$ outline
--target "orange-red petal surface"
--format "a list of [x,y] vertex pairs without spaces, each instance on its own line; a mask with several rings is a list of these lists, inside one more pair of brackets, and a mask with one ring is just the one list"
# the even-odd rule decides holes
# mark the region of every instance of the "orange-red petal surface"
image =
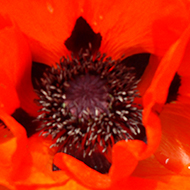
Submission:
[[160,146],[156,153],[156,156],[161,163],[167,168],[171,170],[176,172],[180,172],[184,167],[185,166],[190,163],[190,138],[189,140],[190,135],[189,131],[190,123],[190,111],[189,107],[182,105],[180,105],[180,103],[173,104],[164,106],[164,108],[160,116],[161,121],[163,130],[162,139]]
[[14,18],[18,24],[21,30],[25,33],[29,40],[32,51],[34,61],[42,62],[48,64],[54,64],[55,62],[59,62],[60,57],[64,54],[64,56],[68,52],[63,44],[65,40],[69,37],[73,28],[77,17],[79,17],[81,13],[81,4],[84,4],[80,1],[46,1],[48,0],[37,1],[21,0],[23,1],[12,0],[1,3],[1,8],[0,8],[2,12],[6,12]]
[[[33,55],[34,61],[43,62],[49,64],[54,64],[54,62],[58,62],[60,57],[67,54],[68,52],[63,44],[65,40],[69,37],[74,26],[76,20],[79,16],[83,16],[87,21],[95,32],[100,32],[103,37],[101,52],[104,52],[111,56],[115,59],[120,58],[123,54],[127,55],[145,51],[153,53],[158,53],[163,55],[163,50],[165,51],[174,40],[176,40],[185,28],[187,24],[187,13],[184,5],[181,1],[175,0],[170,1],[158,0],[149,1],[143,0],[131,1],[127,0],[121,2],[113,0],[107,1],[101,1],[97,0],[93,1],[86,0],[76,1],[45,0],[39,1],[32,1],[24,0],[20,1],[14,0],[8,0],[0,4],[0,10],[3,12],[9,13],[16,21],[23,32],[25,33],[29,40]],[[153,28],[153,26],[158,26],[159,23],[159,27]]]
[[71,156],[63,153],[57,153],[55,156],[54,163],[60,168],[68,172],[68,173],[72,178],[76,180],[80,183],[87,187],[97,189],[104,189],[109,187],[111,182],[110,178],[106,175],[101,174],[85,165],[83,162],[79,161]]
[[20,102],[16,91],[15,87],[10,79],[9,75],[8,77],[7,75],[3,68],[1,68],[0,81],[0,108],[2,109],[9,114],[12,114],[15,110],[17,108],[20,106]]
[[[156,126],[158,127],[153,129],[152,128],[154,125],[154,121],[158,120],[158,114],[156,117],[156,114],[160,113],[161,110],[166,100],[169,87],[170,84],[179,66],[184,53],[187,41],[189,34],[189,29],[184,32],[184,33],[178,41],[172,45],[161,62],[156,72],[152,82],[150,86],[146,92],[143,98],[144,102],[144,108],[145,106],[144,113],[145,111],[143,120],[145,125],[145,127],[147,122],[151,122],[151,126],[150,124],[149,127],[146,127],[148,134],[147,133],[148,142],[147,151],[144,152],[145,157],[154,146],[154,151],[156,146],[158,146],[158,140],[152,140],[157,137],[155,136],[160,136],[159,138],[161,137],[161,133],[156,133],[156,131],[159,127],[160,126]],[[150,113],[151,114],[146,114],[146,112],[147,108],[151,108]],[[146,121],[146,117],[150,115],[154,113],[154,120],[153,117],[149,117]],[[153,130],[152,131],[149,136],[149,128]],[[155,122],[158,125],[159,121]]]
[[[185,28],[187,24],[186,17],[187,14],[184,5],[179,1],[148,1],[144,0],[130,1],[129,0],[120,2],[113,0],[111,1],[86,1],[83,8],[84,12],[83,15],[91,25],[96,32],[101,32],[103,39],[101,48],[101,52],[106,52],[110,56],[114,58],[120,58],[123,54],[128,55],[141,52],[145,52],[158,53],[163,55],[163,49],[166,50],[173,41],[177,39],[181,33]],[[159,37],[161,32],[164,36],[163,42],[155,44],[155,39],[159,40],[163,39]],[[157,24],[157,20],[160,24],[159,29],[158,27],[156,32],[153,27]],[[158,48],[162,49],[162,52],[158,50]],[[176,26],[181,26],[177,29]],[[167,38],[168,34],[171,37]],[[178,21],[181,24],[177,24]]]
[[33,135],[28,141],[27,147],[31,154],[31,165],[25,165],[26,168],[27,166],[30,170],[29,174],[27,178],[22,180],[18,180],[14,183],[20,188],[26,189],[31,188],[47,188],[63,186],[68,182],[69,178],[65,173],[64,171],[59,171],[53,172],[52,169],[53,160],[53,156],[55,153],[54,149],[50,149],[49,146],[50,146],[52,142],[50,137],[46,139],[42,137],[40,137],[38,132],[38,134]]
[[[8,112],[9,106],[11,110],[9,113],[13,112],[15,108],[19,106],[16,93],[17,92],[20,102],[20,106],[27,111],[32,111],[30,105],[33,104],[33,99],[35,96],[32,85],[31,80],[31,56],[30,49],[27,42],[25,38],[21,32],[12,20],[7,16],[0,16],[0,48],[1,62],[0,67],[2,74],[0,79],[1,87],[0,87],[3,92],[1,98],[6,105],[3,105]],[[12,89],[15,88],[16,92]],[[8,98],[10,102],[8,104]],[[7,93],[7,98],[6,96]]]
[[[112,155],[112,165],[109,172],[109,175],[113,184],[121,180],[119,179],[125,178],[127,179],[131,174],[137,165],[138,161],[136,157],[136,153],[139,151],[138,148],[144,145],[141,145],[141,142],[135,141],[132,142],[132,141],[127,142],[123,141],[121,141],[114,145]],[[128,149],[129,145],[131,150],[129,151]],[[140,151],[142,151],[141,149]]]
[[[190,100],[189,91],[189,84],[190,80],[189,71],[189,62],[188,64],[189,56],[189,28],[186,32],[186,37],[182,36],[182,37],[171,55],[172,59],[178,61],[180,65],[178,67],[176,71],[181,77],[181,85],[179,89],[179,96],[176,101],[170,103],[165,105],[161,113],[160,117],[162,125],[162,129],[163,133],[161,143],[155,155],[158,160],[167,168],[178,173],[182,171],[185,167],[190,175],[189,167],[190,161],[190,142],[189,138],[190,136],[189,132],[190,122],[190,113],[189,104]],[[179,60],[178,57],[181,53],[183,57]],[[174,62],[172,60],[172,68]],[[185,46],[185,51],[184,49]]]
[[[0,67],[1,71],[0,82],[0,108],[5,110],[6,112],[10,114],[13,113],[16,108],[19,107],[20,102],[19,101],[14,84],[16,79],[15,80],[13,72],[11,77],[11,74],[7,72],[9,72],[9,70],[8,68],[11,67],[11,61],[12,63],[14,57],[10,54],[12,53],[11,48],[11,43],[15,43],[12,41],[11,40],[8,44],[4,41],[6,41],[6,39],[10,39],[12,36],[12,34],[10,33],[14,32],[14,29],[13,29],[11,20],[8,17],[0,15],[0,48],[1,62]],[[11,71],[12,69],[12,68],[10,69]]]
[[104,189],[111,188],[118,182],[122,179],[128,180],[127,179],[133,171],[135,168],[138,162],[137,157],[138,157],[138,153],[142,152],[142,151],[145,147],[144,143],[139,141],[122,141],[114,145],[112,155],[112,162],[113,162],[108,175],[104,175],[97,172],[93,170],[80,161],[79,161],[71,156],[67,155],[68,154],[60,153],[56,154],[54,162],[60,168],[67,171],[69,175],[79,182],[80,183],[87,187],[95,189]]
[[[26,133],[22,126],[18,123],[6,113],[4,111],[0,110],[0,118],[4,123],[10,131],[9,133],[8,131],[7,137],[5,134],[4,138],[8,138],[8,140],[1,142],[0,155],[1,153],[0,162],[0,166],[1,170],[0,177],[1,183],[5,184],[7,183],[12,186],[11,182],[15,180],[20,179],[27,178],[27,170],[29,169],[23,168],[23,165],[28,164],[28,163],[30,159],[30,155],[26,147],[27,143]],[[1,134],[3,130],[1,129]],[[18,174],[19,171],[19,176]]]
[[[141,179],[145,181],[145,183],[143,187],[142,185],[142,189],[152,190],[151,189],[157,190],[168,189],[174,190],[183,189],[188,190],[190,187],[189,180],[189,176],[185,175],[177,174],[166,168],[160,163],[156,160],[154,155],[151,156],[151,157],[145,160],[140,161],[137,167],[133,173],[134,174],[131,175],[136,177],[136,184],[138,180],[141,181]],[[151,187],[152,185],[152,189]]]

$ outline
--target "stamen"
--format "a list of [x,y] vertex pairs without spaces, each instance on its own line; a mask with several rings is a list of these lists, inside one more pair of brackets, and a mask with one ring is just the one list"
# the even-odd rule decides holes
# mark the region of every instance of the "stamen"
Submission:
[[[92,56],[90,45],[89,49],[85,53],[81,52],[76,58],[73,54],[70,58],[62,57],[60,63],[56,67],[48,68],[44,74],[38,89],[36,91],[39,97],[37,103],[43,108],[39,110],[41,112],[37,119],[38,121],[42,122],[41,128],[44,136],[51,135],[55,141],[51,147],[58,146],[59,152],[63,152],[71,155],[81,160],[85,160],[92,157],[96,151],[104,155],[117,142],[121,140],[138,139],[145,139],[145,130],[142,124],[142,106],[135,103],[135,99],[139,96],[136,88],[139,81],[135,76],[135,70],[122,64],[120,60],[115,61],[110,58],[106,58],[105,54],[101,55],[99,52],[96,56]],[[80,157],[78,154],[80,151]]]

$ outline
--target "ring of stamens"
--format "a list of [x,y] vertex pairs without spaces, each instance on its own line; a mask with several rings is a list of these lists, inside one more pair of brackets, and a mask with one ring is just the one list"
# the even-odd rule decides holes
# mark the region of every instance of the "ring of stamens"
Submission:
[[78,57],[71,56],[71,58],[62,57],[57,67],[53,67],[45,72],[43,78],[41,78],[40,90],[35,90],[39,97],[37,102],[43,108],[39,110],[42,113],[36,119],[42,122],[41,128],[43,137],[51,134],[53,139],[56,139],[55,143],[50,147],[59,146],[59,151],[66,153],[68,153],[68,150],[73,148],[83,151],[83,158],[87,155],[91,155],[93,151],[99,150],[104,153],[117,142],[121,140],[126,140],[135,139],[137,135],[141,133],[142,123],[142,107],[134,102],[134,99],[139,96],[136,89],[139,81],[135,79],[135,73],[133,68],[129,68],[125,65],[121,64],[119,60],[115,61],[103,54],[98,53],[96,57],[92,56],[89,50],[84,53],[80,53]]

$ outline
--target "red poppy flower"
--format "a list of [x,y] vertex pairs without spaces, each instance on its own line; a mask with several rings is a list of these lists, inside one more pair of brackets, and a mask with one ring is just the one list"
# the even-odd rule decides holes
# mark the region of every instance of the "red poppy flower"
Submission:
[[[122,140],[113,146],[112,155],[112,165],[108,175],[101,174],[91,169],[83,163],[68,155],[61,153],[57,154],[54,160],[55,165],[63,170],[53,172],[51,169],[55,151],[48,146],[52,144],[51,139],[38,138],[38,134],[27,139],[24,132],[20,136],[20,131],[23,131],[22,127],[12,118],[7,114],[12,114],[19,105],[23,109],[29,114],[36,116],[36,108],[33,102],[35,95],[32,91],[31,76],[30,77],[31,66],[29,50],[24,38],[16,27],[14,28],[12,22],[3,18],[2,32],[8,29],[14,30],[14,37],[15,41],[19,39],[19,43],[15,43],[16,47],[12,53],[15,53],[13,60],[17,57],[18,61],[8,60],[16,64],[7,67],[7,59],[1,67],[6,71],[5,75],[2,79],[2,84],[10,87],[6,93],[14,93],[15,97],[11,106],[5,95],[1,97],[1,102],[5,105],[5,109],[1,114],[2,125],[7,126],[10,130],[10,139],[3,143],[2,152],[7,147],[13,146],[13,150],[8,153],[9,158],[11,165],[7,166],[8,170],[2,165],[2,169],[5,173],[1,183],[9,186],[10,188],[15,187],[22,189],[49,188],[69,188],[86,189],[73,181],[75,180],[86,187],[100,189],[111,188],[115,189],[118,187],[125,188],[129,187],[136,188],[148,182],[146,180],[135,177],[128,178],[137,165],[138,161],[147,158],[155,151],[158,146],[161,134],[159,118],[156,112],[160,112],[166,98],[169,85],[176,70],[175,67],[170,73],[170,77],[166,78],[171,61],[165,64],[165,60],[161,63],[152,83],[145,95],[144,94],[150,83],[160,59],[169,47],[180,35],[186,26],[186,17],[184,8],[182,3],[177,1],[168,4],[164,1],[150,1],[124,2],[120,3],[109,1],[100,2],[98,1],[91,2],[87,1],[73,2],[33,2],[24,1],[20,2],[14,1],[1,4],[1,12],[5,12],[12,16],[27,39],[31,49],[33,61],[42,62],[50,65],[55,63],[63,55],[70,55],[69,48],[63,44],[71,35],[74,26],[78,18],[82,16],[90,26],[94,32],[102,34],[102,41],[99,50],[101,53],[105,53],[115,59],[119,59],[124,53],[126,58],[133,54],[148,52],[155,55],[150,58],[149,65],[146,70],[138,87],[141,93],[144,97],[143,102],[144,109],[143,114],[143,123],[146,129],[147,141],[147,146],[143,141],[135,140],[126,142]],[[150,182],[149,188],[153,189],[156,184],[155,180]],[[5,162],[7,156],[2,155],[2,160]],[[10,39],[10,35],[6,33],[6,39]],[[19,54],[24,50],[26,51],[23,55]],[[163,93],[160,97],[160,88]],[[7,45],[7,41],[1,46]],[[160,85],[163,81],[165,85]]]

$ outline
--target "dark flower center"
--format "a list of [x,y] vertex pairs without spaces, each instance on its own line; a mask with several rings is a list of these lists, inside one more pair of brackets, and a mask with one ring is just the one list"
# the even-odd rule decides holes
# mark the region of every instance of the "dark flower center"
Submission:
[[[58,147],[58,152],[63,152],[72,156],[82,161],[90,167],[102,173],[107,173],[111,165],[111,149],[114,144],[121,140],[126,140],[138,139],[146,142],[145,128],[142,124],[142,106],[136,103],[138,96],[137,85],[148,63],[150,54],[146,53],[131,56],[123,60],[113,60],[104,54],[97,53],[101,45],[102,37],[100,33],[95,33],[83,17],[79,17],[76,21],[75,25],[71,34],[64,43],[67,49],[72,52],[71,57],[62,57],[59,64],[55,67],[48,67],[41,64],[33,64],[33,66],[38,72],[33,72],[33,78],[41,78],[39,84],[33,81],[36,92],[40,98],[37,101],[41,108],[37,121],[41,123],[40,127],[42,136],[51,135],[54,141],[51,147]],[[41,74],[44,67],[47,68],[42,77]],[[53,170],[58,170],[57,166],[53,165]]]
[[[42,122],[41,128],[43,137],[51,134],[56,141],[51,147],[58,146],[58,151],[69,154],[83,161],[91,167],[102,173],[106,173],[109,169],[110,165],[110,160],[108,161],[105,155],[109,152],[112,146],[117,142],[121,140],[126,140],[138,139],[146,141],[145,129],[142,123],[142,106],[134,102],[139,96],[136,88],[139,81],[135,76],[135,69],[132,67],[128,67],[119,60],[115,61],[108,57],[99,53],[94,57],[91,52],[91,44],[85,53],[81,53],[76,57],[72,55],[71,59],[63,57],[57,67],[47,68],[36,92],[39,96],[38,103],[42,108],[37,120]],[[99,159],[101,164],[94,163]],[[108,167],[105,170],[104,166]]]
[[101,79],[100,78],[99,76],[95,75],[91,75],[88,73],[84,75],[76,77],[72,82],[71,80],[68,84],[68,88],[66,90],[66,95],[65,104],[73,115],[79,118],[88,118],[98,116],[104,112],[108,114],[108,102],[109,102],[111,98],[110,98],[108,93],[108,89],[106,85],[106,81]]

